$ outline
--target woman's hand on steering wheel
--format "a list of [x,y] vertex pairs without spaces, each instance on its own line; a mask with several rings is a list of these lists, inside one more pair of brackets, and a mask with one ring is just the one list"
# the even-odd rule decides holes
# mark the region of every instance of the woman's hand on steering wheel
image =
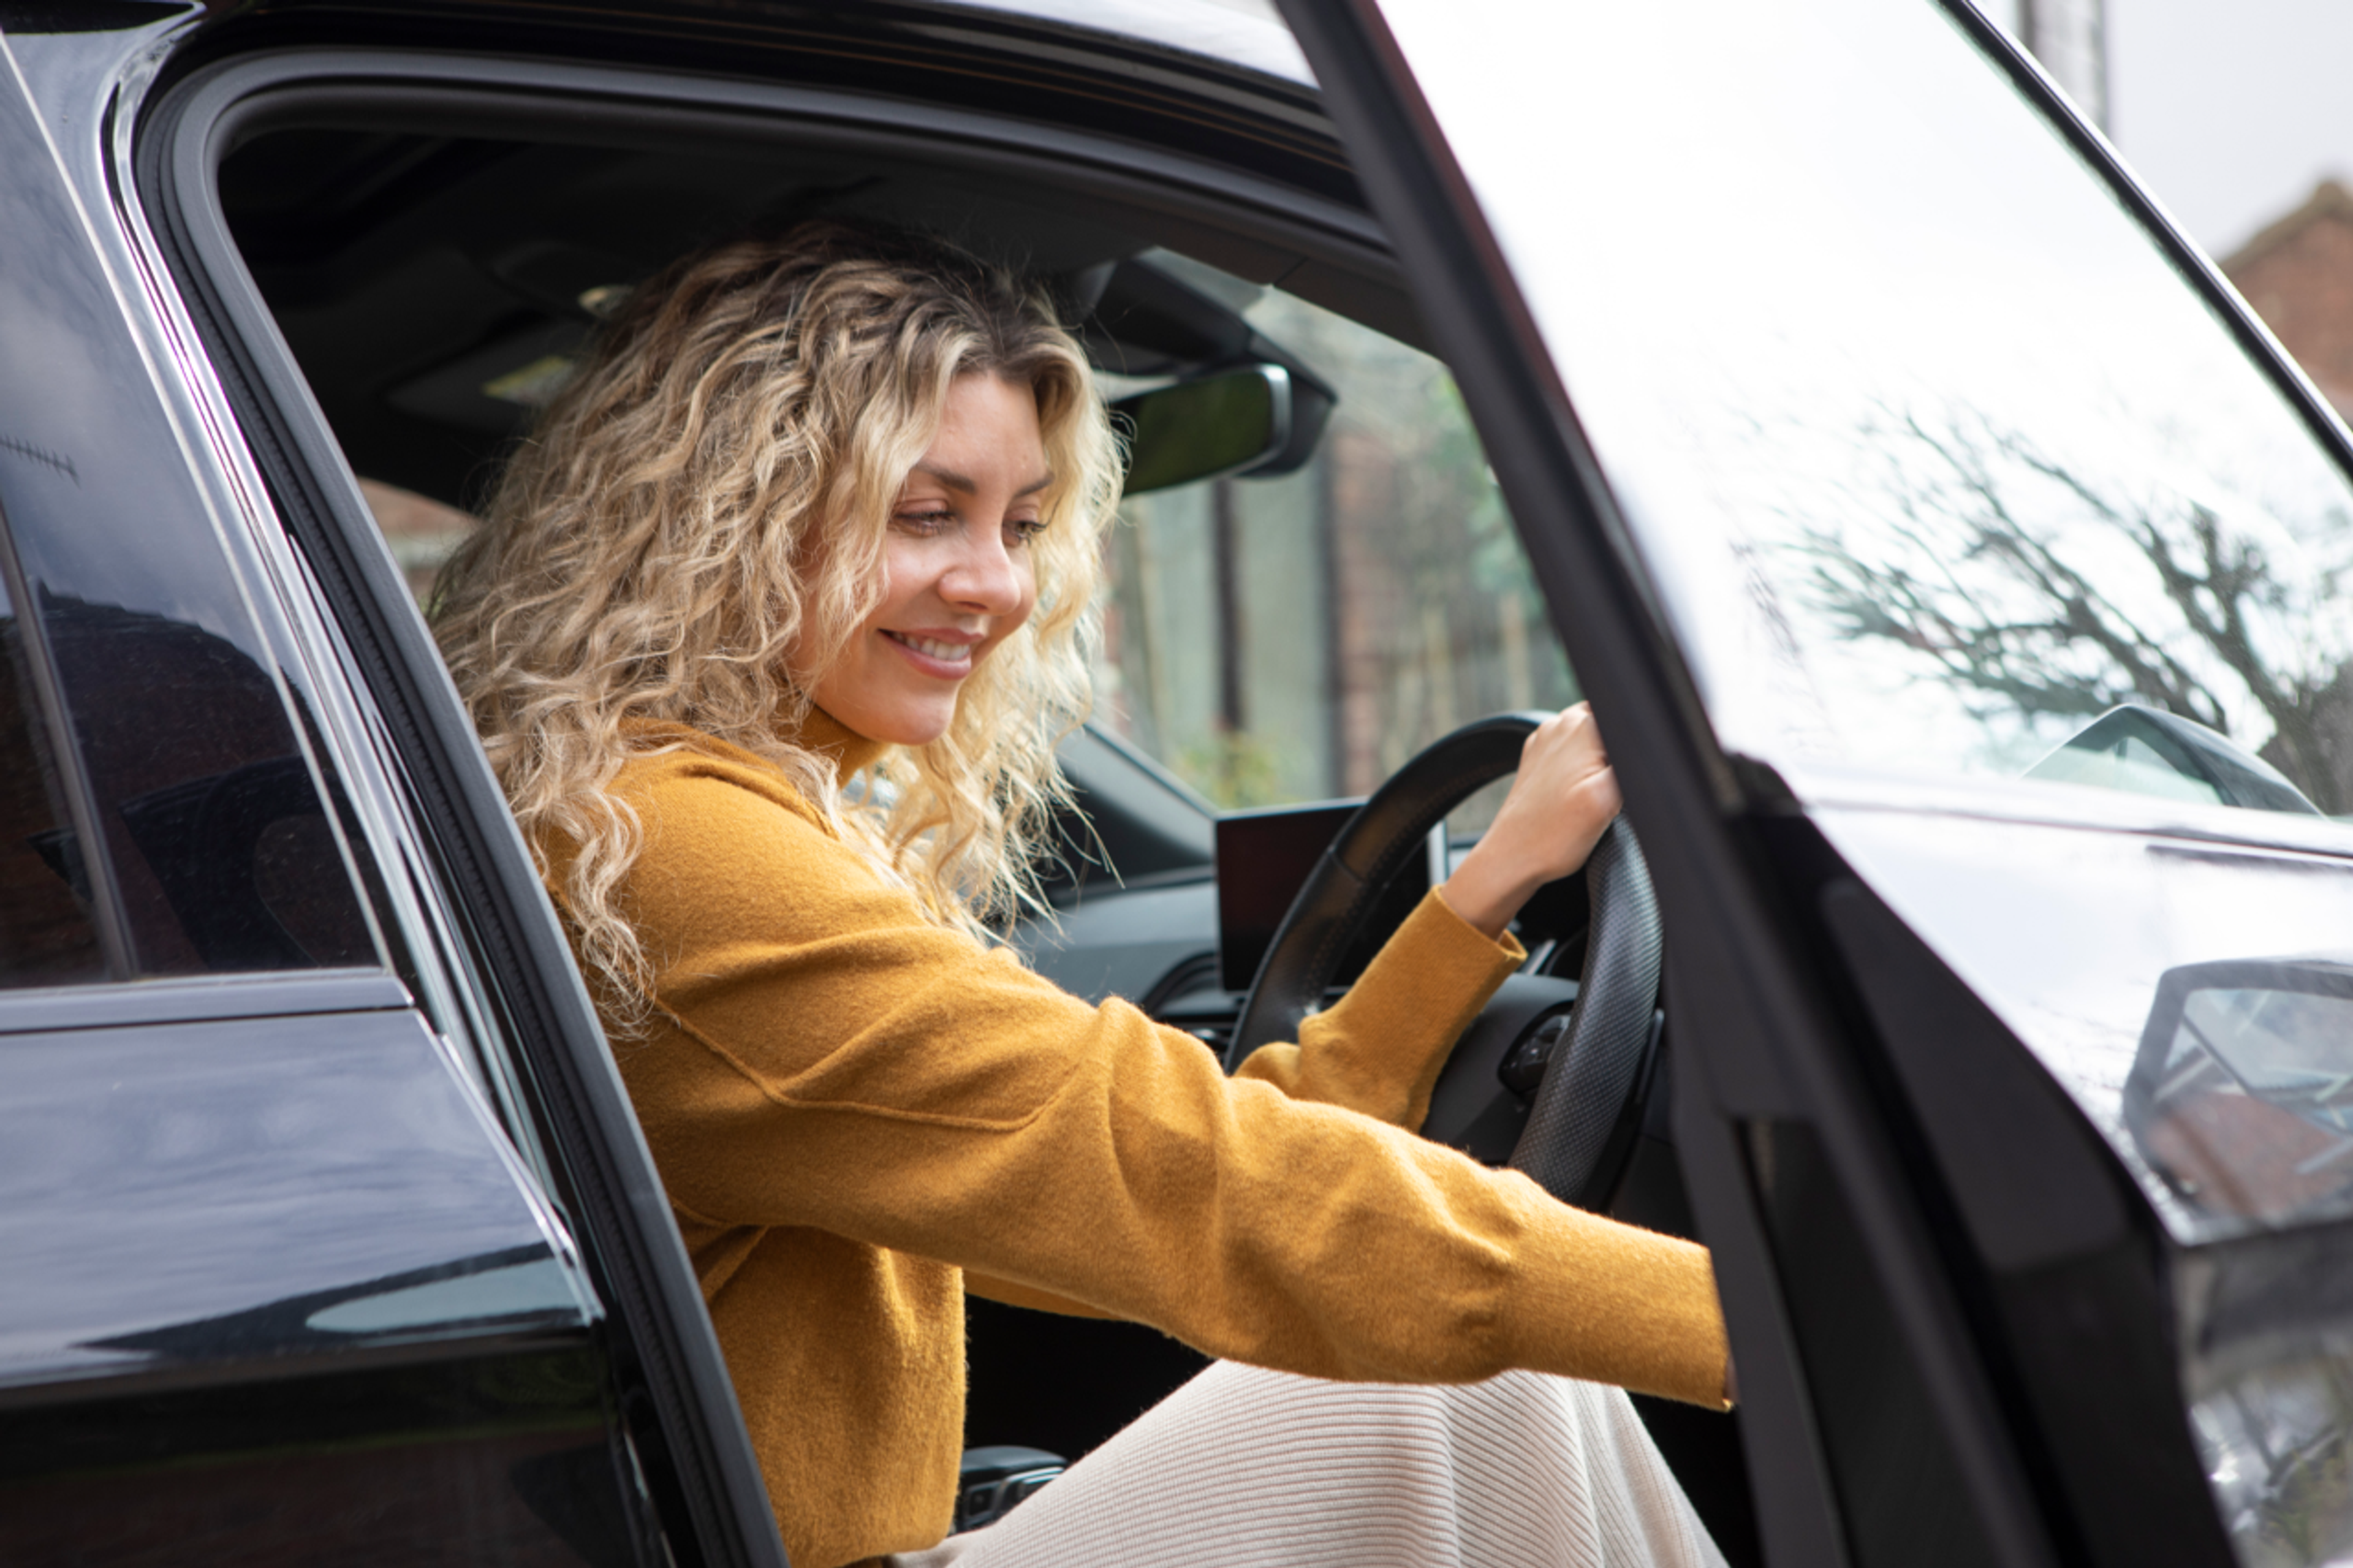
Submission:
[[1589,704],[1578,702],[1545,721],[1526,740],[1514,783],[1493,822],[1443,885],[1444,900],[1458,916],[1493,940],[1499,935],[1538,888],[1580,868],[1620,807],[1618,785]]

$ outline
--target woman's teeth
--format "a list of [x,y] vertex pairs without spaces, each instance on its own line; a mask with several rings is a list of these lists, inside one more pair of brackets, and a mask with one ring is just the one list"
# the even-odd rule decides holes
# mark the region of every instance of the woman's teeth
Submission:
[[928,657],[950,662],[962,662],[969,659],[973,645],[934,641],[899,633],[886,632],[886,636]]

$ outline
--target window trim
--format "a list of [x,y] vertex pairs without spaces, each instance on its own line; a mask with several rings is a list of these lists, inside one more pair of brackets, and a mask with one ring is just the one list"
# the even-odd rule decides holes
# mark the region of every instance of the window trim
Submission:
[[134,1027],[248,1018],[414,1009],[408,989],[386,971],[370,966],[302,971],[234,973],[199,978],[115,981],[0,992],[0,1037],[70,1030]]

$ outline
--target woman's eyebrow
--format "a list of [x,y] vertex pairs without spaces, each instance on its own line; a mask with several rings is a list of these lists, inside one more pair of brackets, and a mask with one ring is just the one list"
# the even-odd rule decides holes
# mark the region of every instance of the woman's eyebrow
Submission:
[[[960,473],[926,462],[917,462],[915,470],[934,479],[951,489],[965,494],[976,493],[979,486],[975,480]],[[1043,491],[1054,482],[1050,472],[1015,492],[1016,500]]]

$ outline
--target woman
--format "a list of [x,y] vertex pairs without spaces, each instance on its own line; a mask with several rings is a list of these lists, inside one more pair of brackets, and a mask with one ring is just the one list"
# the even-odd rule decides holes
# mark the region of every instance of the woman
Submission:
[[[503,476],[485,529],[453,565],[437,614],[449,664],[582,957],[703,1287],[793,1562],[812,1568],[934,1549],[949,1524],[962,1429],[964,1289],[1022,1305],[1138,1320],[1228,1359],[1003,1523],[936,1550],[971,1562],[1349,1560],[1380,1550],[1550,1556],[1602,1540],[1642,1558],[1713,1555],[1620,1395],[1513,1370],[1585,1376],[1720,1405],[1725,1353],[1704,1253],[1560,1206],[1528,1184],[1411,1136],[1451,1042],[1523,955],[1504,929],[1533,888],[1581,864],[1618,803],[1590,715],[1574,709],[1538,731],[1496,825],[1338,1005],[1227,1079],[1198,1042],[1114,1001],[1096,1009],[1057,991],[987,938],[984,921],[1035,903],[1029,855],[1060,786],[1051,752],[1087,706],[1083,644],[1120,460],[1083,354],[1042,300],[959,253],[910,237],[826,224],[691,256],[638,290]],[[1198,1490],[1212,1461],[1284,1479],[1271,1510],[1239,1509]],[[1336,1463],[1330,1436],[1351,1431],[1380,1451]],[[1381,1385],[1478,1384],[1458,1394]]]

